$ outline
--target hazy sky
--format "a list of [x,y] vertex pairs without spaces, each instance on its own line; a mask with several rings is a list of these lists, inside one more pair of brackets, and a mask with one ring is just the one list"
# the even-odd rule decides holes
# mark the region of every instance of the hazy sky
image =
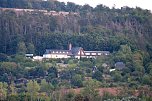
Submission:
[[138,6],[139,7],[143,8],[144,9],[148,9],[152,11],[152,0],[59,0],[57,1],[67,2],[68,1],[73,2],[77,4],[84,5],[84,4],[88,4],[94,7],[99,4],[101,4],[105,5],[109,7],[113,7],[115,4],[116,6],[114,7],[118,8],[125,6],[134,7]]

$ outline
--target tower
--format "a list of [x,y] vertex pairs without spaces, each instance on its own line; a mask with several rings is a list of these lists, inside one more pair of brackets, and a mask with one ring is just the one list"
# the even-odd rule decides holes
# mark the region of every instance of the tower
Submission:
[[69,46],[69,50],[73,49],[72,48],[72,44],[70,42]]

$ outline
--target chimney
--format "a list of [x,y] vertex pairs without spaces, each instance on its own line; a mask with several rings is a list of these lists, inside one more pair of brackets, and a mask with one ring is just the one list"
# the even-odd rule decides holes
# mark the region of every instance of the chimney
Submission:
[[69,46],[69,50],[73,49],[72,48],[72,44],[70,42]]

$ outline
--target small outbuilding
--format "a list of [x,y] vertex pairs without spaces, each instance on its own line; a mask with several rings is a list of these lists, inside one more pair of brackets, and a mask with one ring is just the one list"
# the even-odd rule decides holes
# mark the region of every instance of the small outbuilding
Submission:
[[125,68],[126,67],[124,63],[122,62],[116,62],[115,65],[115,69],[121,70]]
[[25,54],[26,58],[33,58],[34,55],[32,54]]

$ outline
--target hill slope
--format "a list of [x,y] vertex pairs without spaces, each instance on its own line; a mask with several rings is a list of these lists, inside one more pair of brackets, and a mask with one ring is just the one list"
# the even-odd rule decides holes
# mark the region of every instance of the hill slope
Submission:
[[[120,45],[125,44],[130,45],[133,50],[137,49],[146,50],[151,53],[152,45],[152,35],[151,37],[152,29],[152,14],[147,10],[143,10],[140,8],[135,9],[127,7],[123,7],[120,9],[114,9],[116,8],[111,9],[102,5],[98,5],[97,7],[93,8],[88,5],[80,6],[69,2],[66,6],[63,2],[53,1],[48,1],[36,0],[38,1],[30,0],[13,0],[8,2],[7,0],[0,0],[0,7],[2,7],[0,11],[0,38],[1,42],[0,47],[0,52],[8,54],[12,54],[16,53],[17,49],[17,44],[20,42],[24,42],[27,47],[30,42],[36,47],[36,53],[43,54],[46,48],[58,48],[63,49],[67,48],[67,43],[72,42],[74,46],[81,46],[88,50],[105,50],[114,51],[118,50]],[[6,8],[30,9],[34,9],[32,12],[26,11],[22,11],[18,12],[11,10],[3,10],[4,6]],[[52,12],[57,11],[58,15],[46,14],[47,12]],[[62,12],[66,12],[66,15],[58,12],[58,11]],[[42,11],[43,9],[46,13],[43,13]]]

